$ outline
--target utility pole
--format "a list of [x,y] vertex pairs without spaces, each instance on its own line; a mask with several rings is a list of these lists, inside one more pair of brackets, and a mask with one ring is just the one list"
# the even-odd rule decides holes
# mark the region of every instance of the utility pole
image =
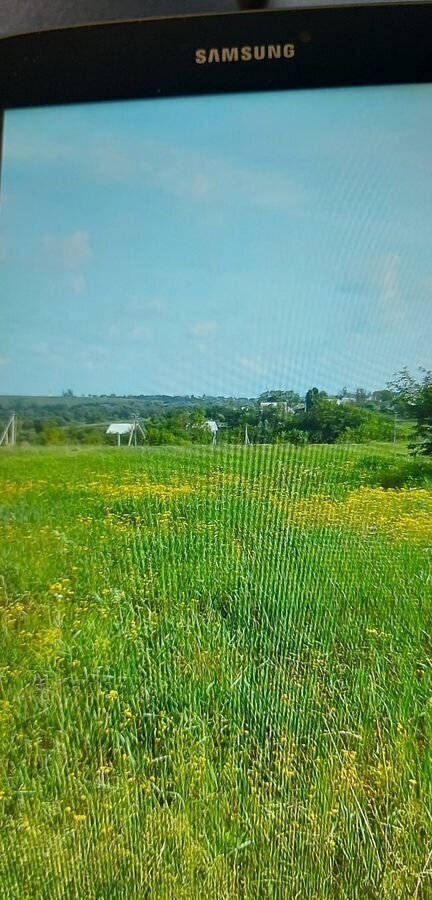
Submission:
[[16,416],[14,412],[0,437],[0,446],[9,445],[15,446],[16,442],[16,433],[17,429]]

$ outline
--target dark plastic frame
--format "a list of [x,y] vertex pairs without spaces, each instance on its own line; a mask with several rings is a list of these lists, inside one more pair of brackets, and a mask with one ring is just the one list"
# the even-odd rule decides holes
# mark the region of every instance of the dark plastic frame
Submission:
[[[92,25],[34,33],[0,39],[0,108],[208,93],[432,81],[432,3],[390,4],[383,5],[277,10],[219,15],[180,16],[175,18]],[[290,59],[199,65],[195,61],[196,48],[273,44],[294,42],[296,55]]]

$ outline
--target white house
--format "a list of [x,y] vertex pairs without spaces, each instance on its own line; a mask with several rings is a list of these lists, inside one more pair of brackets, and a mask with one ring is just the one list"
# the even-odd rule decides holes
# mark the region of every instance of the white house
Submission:
[[260,409],[267,409],[271,408],[283,410],[286,414],[287,413],[293,414],[294,410],[290,407],[288,405],[286,401],[281,400],[279,401],[260,401]]

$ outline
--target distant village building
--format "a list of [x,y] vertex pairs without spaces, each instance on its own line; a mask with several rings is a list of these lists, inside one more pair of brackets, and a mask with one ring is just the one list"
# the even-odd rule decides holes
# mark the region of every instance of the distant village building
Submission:
[[355,397],[345,396],[341,398],[339,397],[327,397],[325,398],[327,402],[334,404],[338,406],[354,405],[358,402]]
[[289,404],[285,401],[260,401],[260,409],[262,410],[271,408],[278,409],[282,410],[283,412],[293,414],[295,410],[287,405]]

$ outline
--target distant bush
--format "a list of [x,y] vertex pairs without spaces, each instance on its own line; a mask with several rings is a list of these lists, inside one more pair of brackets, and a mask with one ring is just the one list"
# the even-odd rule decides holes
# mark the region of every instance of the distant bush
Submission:
[[364,458],[359,464],[358,469],[362,481],[373,486],[380,486],[386,489],[400,489],[406,487],[430,486],[432,482],[432,460],[419,457],[415,458],[405,457],[398,459],[385,458],[377,455]]
[[302,446],[308,443],[308,435],[305,431],[295,428],[288,433],[287,441],[296,446]]
[[363,422],[357,427],[350,427],[338,438],[338,443],[368,443],[372,441],[379,441],[388,442],[392,440],[394,435],[394,422],[385,417],[376,415],[370,415],[367,420]]
[[58,427],[54,426],[49,426],[44,428],[42,433],[40,436],[40,441],[42,444],[57,445],[65,443],[66,436],[64,430]]
[[87,445],[101,445],[107,443],[108,441],[107,437],[103,431],[97,429],[89,428],[85,432],[80,439],[80,443],[81,442]]
[[166,428],[154,426],[148,426],[146,430],[147,440],[148,444],[153,445],[178,445],[187,443],[188,439],[184,435],[171,431]]

